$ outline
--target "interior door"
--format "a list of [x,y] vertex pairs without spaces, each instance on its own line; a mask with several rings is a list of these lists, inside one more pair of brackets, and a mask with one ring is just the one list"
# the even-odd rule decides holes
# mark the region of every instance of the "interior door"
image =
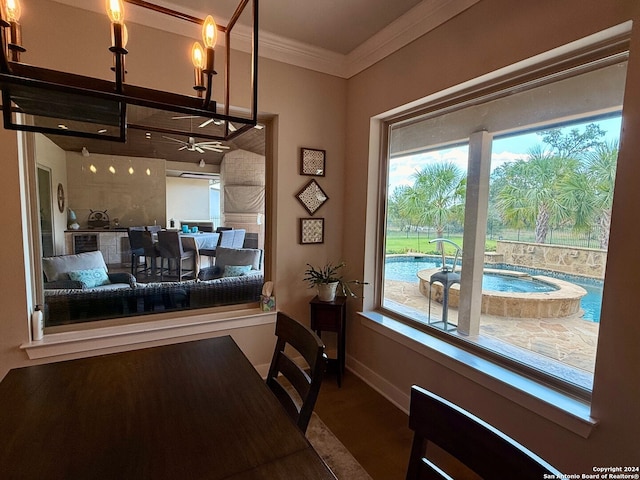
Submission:
[[52,196],[51,173],[48,169],[38,166],[37,171],[38,197],[42,248],[43,256],[54,256],[53,215],[52,206],[53,200]]

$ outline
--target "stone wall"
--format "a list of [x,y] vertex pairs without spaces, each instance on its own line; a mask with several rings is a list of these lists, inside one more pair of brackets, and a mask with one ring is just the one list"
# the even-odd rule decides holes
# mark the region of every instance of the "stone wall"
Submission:
[[514,265],[532,268],[543,269],[595,278],[603,279],[604,275],[607,257],[607,252],[603,250],[586,248],[574,247],[510,241],[497,241],[496,254],[501,255],[504,263]]

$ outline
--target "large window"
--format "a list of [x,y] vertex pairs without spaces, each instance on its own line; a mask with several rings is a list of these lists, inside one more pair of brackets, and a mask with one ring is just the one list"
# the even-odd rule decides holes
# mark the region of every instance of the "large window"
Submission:
[[602,292],[607,255],[610,213],[613,197],[626,67],[625,51],[605,55],[591,54],[546,68],[542,66],[510,77],[493,85],[428,105],[423,110],[395,118],[387,122],[388,140],[384,244],[380,288],[381,308],[421,329],[481,352],[518,369],[523,369],[587,396],[592,388]]

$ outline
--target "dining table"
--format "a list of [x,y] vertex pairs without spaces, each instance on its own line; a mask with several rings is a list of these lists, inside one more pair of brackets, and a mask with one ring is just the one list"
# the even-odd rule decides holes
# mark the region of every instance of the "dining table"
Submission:
[[[201,268],[201,264],[200,249],[214,250],[217,246],[220,237],[220,233],[216,232],[180,232],[178,233],[183,250],[188,251],[194,251],[194,265],[195,271],[194,275],[196,278]],[[154,243],[158,243],[158,237],[157,233],[152,233],[152,239]],[[156,276],[156,266],[154,261],[152,264],[152,275]]]
[[0,383],[0,469],[3,478],[40,479],[154,479],[268,480],[287,479],[327,480],[336,478],[288,414],[231,337],[224,336],[13,369]]

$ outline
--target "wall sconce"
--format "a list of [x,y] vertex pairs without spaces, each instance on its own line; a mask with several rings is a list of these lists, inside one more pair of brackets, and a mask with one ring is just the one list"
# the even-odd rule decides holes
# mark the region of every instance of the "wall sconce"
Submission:
[[[9,129],[125,142],[127,128],[215,140],[230,140],[248,131],[257,124],[258,48],[258,0],[241,0],[226,27],[217,25],[211,14],[203,20],[144,0],[106,0],[106,10],[110,21],[112,42],[109,49],[113,54],[114,81],[110,81],[42,68],[20,62],[20,54],[26,51],[22,46],[20,23],[20,0],[0,0],[0,82],[4,127]],[[124,87],[128,34],[125,22],[125,3],[201,25],[203,46],[196,42],[192,49],[196,96],[189,96],[132,85]],[[252,66],[249,79],[251,86],[249,115],[239,116],[231,113],[229,102],[231,63],[230,47],[232,31],[246,8],[252,15]],[[224,34],[226,52],[224,73],[224,100],[218,112],[218,103],[212,99],[213,76],[217,74],[214,61],[219,32]],[[194,127],[189,122],[171,121],[176,112],[191,117],[201,117],[205,120]],[[23,120],[17,113],[33,116],[28,120]],[[37,13],[35,7],[29,13]],[[63,130],[57,125],[66,125]]]

